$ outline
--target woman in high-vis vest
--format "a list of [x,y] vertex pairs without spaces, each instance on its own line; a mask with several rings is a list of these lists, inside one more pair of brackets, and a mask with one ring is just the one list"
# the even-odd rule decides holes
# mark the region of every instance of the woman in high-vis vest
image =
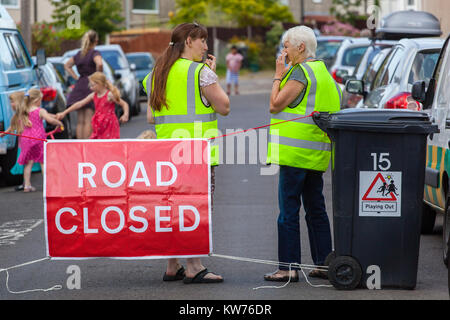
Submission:
[[[149,99],[147,117],[150,123],[155,123],[155,129],[158,139],[177,138],[176,134],[181,128],[185,132],[189,132],[192,138],[206,138],[218,135],[216,113],[225,116],[229,113],[229,98],[219,84],[215,71],[216,67],[216,60],[214,56],[208,54],[205,63],[201,63],[207,53],[207,32],[206,28],[196,23],[184,23],[179,25],[173,30],[169,46],[157,61],[153,70],[144,80],[143,84]],[[183,280],[184,283],[204,283],[223,282],[223,277],[207,270],[202,264],[200,258],[188,258],[186,271],[181,265],[177,259],[169,259],[163,281]],[[219,164],[219,151],[217,145],[211,144],[211,198],[213,198],[214,184],[214,166]]]
[[[283,36],[284,49],[276,62],[276,68],[270,100],[271,126],[269,135],[268,156],[267,162],[280,165],[278,196],[279,205],[278,230],[278,256],[280,264],[278,270],[263,277],[267,281],[298,281],[297,268],[292,267],[289,272],[289,263],[301,263],[299,212],[303,201],[312,258],[315,265],[323,265],[325,259],[332,249],[330,226],[323,195],[323,172],[327,170],[331,153],[331,142],[325,133],[317,127],[310,115],[315,111],[324,112],[335,112],[340,109],[341,91],[329,73],[323,61],[315,59],[317,43],[313,30],[302,25],[288,30]],[[326,278],[326,272],[314,270],[309,275],[313,277]]]

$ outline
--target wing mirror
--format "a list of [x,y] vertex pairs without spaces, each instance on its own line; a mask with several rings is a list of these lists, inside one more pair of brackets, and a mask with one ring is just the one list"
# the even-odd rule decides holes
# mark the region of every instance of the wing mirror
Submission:
[[365,97],[366,93],[364,90],[364,81],[360,80],[353,80],[351,79],[347,81],[345,85],[345,90],[350,93],[352,94],[361,95]]
[[413,84],[413,85],[411,94],[413,99],[423,104],[425,102],[426,98],[426,86],[425,81],[418,81]]

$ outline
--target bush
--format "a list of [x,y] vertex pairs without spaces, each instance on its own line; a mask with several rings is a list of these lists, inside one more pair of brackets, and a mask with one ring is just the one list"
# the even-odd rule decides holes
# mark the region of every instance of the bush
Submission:
[[338,21],[334,21],[330,23],[323,26],[321,30],[321,34],[324,35],[347,36],[356,37],[360,36],[360,30],[356,28],[349,24],[340,22]]
[[32,55],[35,55],[37,49],[43,48],[48,55],[58,51],[61,44],[62,40],[58,35],[53,25],[45,22],[40,23],[35,23],[32,27]]

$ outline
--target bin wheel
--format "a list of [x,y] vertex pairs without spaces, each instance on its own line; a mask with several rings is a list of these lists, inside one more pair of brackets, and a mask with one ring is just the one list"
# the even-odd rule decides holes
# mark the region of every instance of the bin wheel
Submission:
[[448,198],[447,201],[446,205],[446,209],[444,213],[442,238],[443,254],[443,259],[444,265],[448,265],[450,258],[449,259],[450,247],[450,198]]
[[348,256],[338,256],[330,262],[328,273],[328,277],[330,282],[336,289],[341,290],[352,290],[356,288],[360,283],[362,278],[362,270],[360,265],[357,260],[352,257]]
[[326,266],[329,266],[331,261],[335,259],[336,257],[336,253],[334,250],[330,252],[327,256],[324,262],[325,267]]

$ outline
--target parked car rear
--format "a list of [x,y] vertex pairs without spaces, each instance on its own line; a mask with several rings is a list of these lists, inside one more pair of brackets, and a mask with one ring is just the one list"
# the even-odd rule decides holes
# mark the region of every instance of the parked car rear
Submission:
[[141,96],[146,96],[145,92],[143,88],[142,82],[147,75],[152,71],[155,61],[153,57],[150,53],[146,52],[137,52],[133,53],[129,53],[125,55],[130,65],[135,64],[135,69],[136,77],[139,84],[139,91]]
[[[417,110],[421,110],[421,105],[412,99],[411,95],[411,91],[413,83],[420,80],[428,81],[431,77],[444,41],[436,38],[416,38],[414,39],[402,39],[392,50],[379,69],[368,93],[364,91],[364,83],[360,80],[349,80],[346,86],[346,90],[352,93],[362,94],[365,97],[363,102],[358,106],[368,108],[406,109]],[[360,90],[353,90],[358,87]]]

